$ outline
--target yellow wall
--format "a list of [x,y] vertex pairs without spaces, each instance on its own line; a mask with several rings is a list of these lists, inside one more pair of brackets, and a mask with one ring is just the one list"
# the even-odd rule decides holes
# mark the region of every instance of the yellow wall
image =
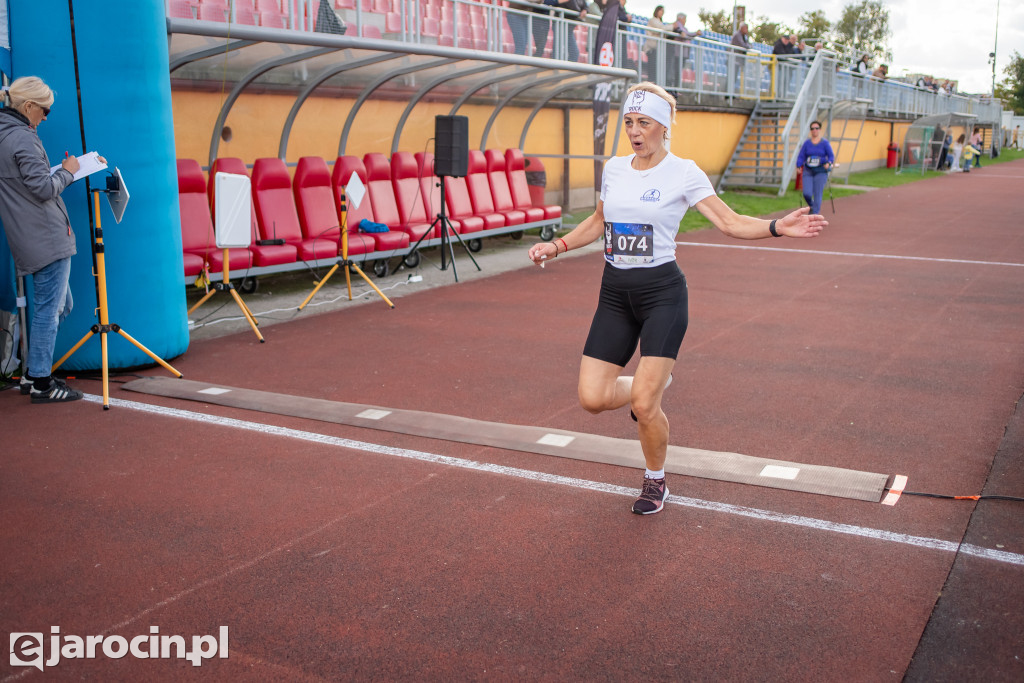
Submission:
[[[281,129],[294,101],[293,95],[261,94],[242,95],[235,103],[225,124],[233,131],[231,141],[220,141],[218,156],[238,157],[251,164],[256,158],[277,156]],[[673,129],[672,150],[675,155],[693,160],[712,177],[718,176],[725,168],[746,123],[747,115],[715,112],[678,111]],[[336,156],[342,130],[353,100],[314,96],[306,101],[293,125],[285,161],[294,162],[303,156],[321,156],[331,164]],[[211,133],[224,98],[221,92],[173,91],[174,127],[177,157],[197,159],[203,166],[207,165]],[[394,129],[407,103],[372,99],[363,104],[349,135],[346,154],[360,156],[369,152],[390,153]],[[532,122],[524,150],[529,154],[564,154],[563,111],[555,107],[539,112]],[[405,125],[398,149],[405,151],[431,150],[435,116],[449,114],[449,103],[419,103]],[[836,149],[840,162],[866,167],[875,162],[885,163],[890,124],[885,122],[865,122],[855,158],[851,159],[852,144]],[[492,127],[485,147],[499,149],[519,146],[521,132],[530,109],[506,107]],[[583,108],[570,110],[569,154],[588,155],[593,154],[593,112]],[[482,131],[493,110],[489,105],[466,105],[459,111],[469,118],[470,149],[479,147]],[[592,189],[594,165],[591,160],[572,160],[569,165],[569,186],[576,191]],[[563,161],[544,157],[548,191],[560,192],[564,184]],[[614,154],[629,154],[630,146],[623,131]],[[608,133],[606,148],[611,154],[616,122],[613,117]],[[894,134],[899,145],[909,124],[896,124]],[[846,134],[853,135],[858,127],[851,123]],[[831,135],[841,134],[837,125]]]

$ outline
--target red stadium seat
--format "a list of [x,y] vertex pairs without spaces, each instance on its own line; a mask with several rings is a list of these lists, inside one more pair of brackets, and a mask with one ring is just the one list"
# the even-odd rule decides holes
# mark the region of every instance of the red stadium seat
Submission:
[[173,18],[178,18],[195,19],[195,3],[190,0],[170,0],[168,7],[168,11],[167,16]]
[[[373,199],[368,189],[358,207],[350,197],[346,197],[347,215],[346,225],[349,231],[349,243],[352,244],[353,239],[369,239],[374,245],[374,251],[388,251],[408,248],[410,239],[407,233],[393,229],[383,233],[359,233],[359,223],[363,218],[375,222],[386,222],[375,219]],[[336,197],[341,197],[341,191],[349,184],[353,174],[357,175],[363,185],[368,186],[367,173],[362,160],[353,156],[337,157],[332,176],[332,184]]]
[[[469,150],[468,174],[465,179],[465,183],[472,206],[473,215],[483,218],[485,222],[485,229],[489,229],[506,226],[506,216],[495,210],[486,171],[486,163],[484,155],[480,150]],[[446,184],[446,193],[450,191]]]
[[395,12],[390,12],[385,15],[385,33],[401,33],[402,29],[402,17],[401,13]]
[[[254,203],[250,201],[251,211],[251,243],[249,249],[253,257],[253,266],[272,266],[293,263],[297,260],[297,248],[291,245],[258,245],[256,241],[260,239]],[[228,157],[216,159],[210,169],[210,177],[215,178],[216,173],[221,172],[249,176],[249,172],[241,158]],[[210,210],[215,216],[215,182],[211,181],[208,185],[208,193]]]
[[200,165],[193,159],[177,159],[178,190],[181,224],[184,273],[187,277],[198,275],[206,264],[208,252],[215,249],[214,232],[205,190],[206,184]]
[[[421,153],[417,152],[415,156],[421,191],[421,195],[424,201],[424,208],[428,216],[436,216],[440,211],[441,200],[440,183],[440,178],[434,174],[434,154],[425,152]],[[446,198],[446,208],[447,216],[453,228],[461,234],[476,232],[484,229],[484,219],[472,215],[472,208],[465,185],[464,178],[459,178],[464,201],[459,202],[460,206],[464,205],[466,209],[459,217],[451,214],[452,198]],[[449,184],[446,178],[445,191],[447,195]]]
[[254,26],[259,24],[259,16],[251,5],[247,6],[244,4],[236,4],[235,8],[234,23],[241,25],[249,25]]
[[[330,240],[336,253],[340,250],[340,227],[338,207],[333,195],[330,172],[325,161],[319,157],[301,157],[298,163],[293,183],[293,189],[301,227],[306,238],[316,238]],[[372,251],[374,247],[372,241],[349,239],[348,253],[352,255]]]
[[419,172],[414,155],[409,152],[396,152],[391,158],[391,179],[401,224],[429,223],[433,221],[433,216],[427,213],[426,206],[421,196],[422,188],[420,184]]
[[252,174],[253,193],[260,230],[260,234],[263,239],[284,239],[285,243],[297,247],[299,260],[306,261],[337,257],[337,243],[330,240],[307,238],[302,232],[292,192],[292,184],[285,162],[278,158],[262,158],[256,160]]
[[[521,209],[537,208],[543,210],[543,219],[551,219],[560,218],[563,209],[558,205],[536,207],[533,203],[526,177],[525,166],[525,159],[521,150],[513,148],[506,150],[505,155],[506,170],[513,199],[514,207]],[[530,218],[528,212],[528,220],[540,220]]]
[[[181,213],[183,244],[183,252],[189,252],[202,258],[214,272],[223,271],[223,250],[216,246],[215,227],[211,215],[206,188],[207,184],[200,166],[194,159],[178,159],[179,188],[179,205]],[[239,270],[249,268],[252,264],[252,256],[247,248],[231,248],[229,252],[229,265],[231,270]]]
[[226,22],[228,18],[228,11],[226,6],[211,6],[207,4],[199,4],[196,17],[200,20],[218,22]]
[[376,222],[386,224],[393,230],[399,230],[408,234],[410,243],[414,243],[426,234],[429,238],[438,236],[439,232],[431,229],[430,221],[422,221],[414,223],[404,223],[401,218],[391,180],[391,166],[385,155],[378,153],[367,153],[363,159],[366,172],[368,194],[371,199]]
[[491,190],[495,211],[506,216],[506,225],[510,226],[543,219],[544,213],[542,209],[520,209],[515,207],[509,185],[504,154],[496,150],[491,149],[484,152],[488,182]]
[[268,11],[260,13],[260,25],[264,27],[283,29],[288,28],[288,16],[279,12]]

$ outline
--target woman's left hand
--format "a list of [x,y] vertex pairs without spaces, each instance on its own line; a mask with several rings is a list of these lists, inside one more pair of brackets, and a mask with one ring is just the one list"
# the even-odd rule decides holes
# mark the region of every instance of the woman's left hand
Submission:
[[817,236],[829,224],[821,214],[810,214],[810,207],[803,207],[776,221],[776,230],[787,237],[800,238]]

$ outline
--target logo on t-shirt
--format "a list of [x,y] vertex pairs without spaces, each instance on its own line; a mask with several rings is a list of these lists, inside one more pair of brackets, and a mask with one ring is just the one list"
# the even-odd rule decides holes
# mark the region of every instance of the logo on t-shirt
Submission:
[[646,202],[660,202],[660,191],[656,189],[652,189],[645,192],[642,196],[640,200]]

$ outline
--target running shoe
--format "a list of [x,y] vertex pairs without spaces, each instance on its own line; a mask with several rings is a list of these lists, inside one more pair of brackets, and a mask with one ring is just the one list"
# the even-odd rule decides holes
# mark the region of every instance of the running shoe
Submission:
[[645,477],[643,481],[642,491],[639,497],[634,503],[632,507],[632,512],[637,514],[646,515],[654,514],[661,511],[669,494],[665,479],[650,479]]
[[33,386],[33,381],[25,376],[22,376],[20,380],[20,393],[23,395],[29,395]]
[[[673,380],[673,376],[671,372],[667,380],[664,388],[667,389],[671,384]],[[630,408],[630,414],[629,412],[631,418],[634,422],[638,422],[637,418],[634,412]]]
[[38,390],[33,385],[30,391],[32,403],[43,403],[66,402],[74,401],[83,398],[83,393],[70,387],[62,380],[55,378],[51,378],[50,386],[45,390]]

